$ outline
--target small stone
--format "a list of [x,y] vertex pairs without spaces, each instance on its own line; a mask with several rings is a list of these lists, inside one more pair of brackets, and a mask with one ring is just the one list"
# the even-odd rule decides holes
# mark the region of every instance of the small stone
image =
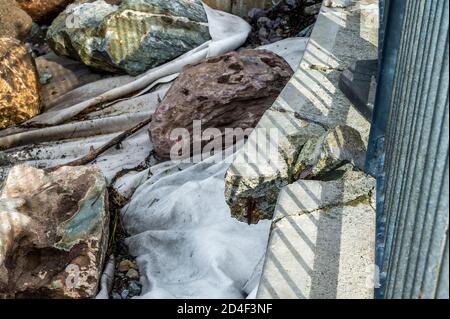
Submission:
[[139,273],[134,269],[129,269],[127,273],[126,272],[126,276],[130,279],[139,279]]
[[322,5],[321,3],[318,3],[313,5],[305,7],[304,10],[305,15],[314,15],[318,14]]
[[[325,130],[319,125],[296,118],[289,113],[273,111],[272,108],[265,113],[257,127],[248,138],[247,144],[262,145],[276,145],[275,149],[259,149],[258,154],[259,161],[253,160],[255,156],[254,151],[244,148],[237,153],[236,158],[227,171],[225,177],[225,198],[232,216],[240,221],[249,223],[257,223],[263,219],[271,219],[280,190],[293,181],[292,170],[300,151],[307,141],[324,134]],[[258,126],[270,130],[271,134],[259,134]]]
[[267,39],[267,38],[269,34],[266,28],[265,27],[261,27],[258,32],[258,35],[261,40],[263,39]]
[[135,269],[136,267],[135,263],[127,259],[125,259],[121,261],[118,266],[118,270],[121,272],[127,272],[131,269]]
[[121,295],[121,299],[127,299],[129,295],[129,290],[125,289],[121,292],[120,297]]
[[128,287],[128,289],[132,295],[139,295],[141,292],[141,288],[139,284],[135,281],[131,281]]
[[266,17],[262,17],[257,20],[257,24],[259,28],[267,26],[272,21],[268,18]]
[[48,83],[52,77],[52,74],[44,72],[40,72],[39,75],[39,80],[40,84],[44,85]]
[[324,3],[324,4],[326,7],[337,8],[344,8],[348,7],[351,3],[351,0],[325,0]]
[[309,179],[316,176],[325,174],[347,163],[351,163],[356,168],[360,170],[364,170],[366,152],[366,148],[359,132],[351,127],[344,125],[340,125],[322,135],[322,136],[310,139],[304,146],[301,151],[293,170],[294,179]]
[[258,21],[258,19],[265,16],[266,14],[264,10],[260,8],[252,8],[248,13],[248,15],[251,19],[253,22]]
[[286,4],[287,4],[293,7],[297,6],[298,2],[297,4],[297,0],[285,0]]

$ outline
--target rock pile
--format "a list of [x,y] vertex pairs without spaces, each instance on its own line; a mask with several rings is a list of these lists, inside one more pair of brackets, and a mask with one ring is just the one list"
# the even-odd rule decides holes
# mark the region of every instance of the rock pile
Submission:
[[250,10],[246,18],[252,27],[252,32],[247,41],[246,46],[251,47],[255,47],[279,41],[286,38],[299,36],[303,37],[308,36],[312,30],[312,26],[320,9],[322,0],[282,0],[277,2],[274,6],[266,10],[257,8]]

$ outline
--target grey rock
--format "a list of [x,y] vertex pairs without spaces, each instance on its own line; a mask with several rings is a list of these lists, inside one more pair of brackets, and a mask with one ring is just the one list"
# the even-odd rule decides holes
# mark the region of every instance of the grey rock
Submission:
[[256,21],[260,18],[265,16],[266,14],[265,10],[264,10],[260,8],[253,8],[248,12],[248,16],[253,20],[251,21]]
[[366,152],[366,148],[359,132],[348,126],[344,125],[340,125],[321,136],[308,141],[303,148],[294,167],[293,174],[295,179],[303,179],[315,177],[319,175],[324,175],[342,165],[350,162],[356,169],[364,170]]
[[140,294],[142,290],[141,286],[135,281],[131,281],[129,284],[128,289],[131,295],[136,296]]
[[261,27],[258,32],[258,35],[261,40],[266,39],[268,37],[269,33],[265,27]]
[[307,15],[314,15],[318,14],[322,5],[322,3],[318,3],[313,5],[305,7],[304,9],[304,13]]
[[50,27],[47,34],[48,42],[55,52],[61,55],[73,57],[94,68],[111,72],[125,73],[136,75],[173,59],[211,39],[210,38],[206,14],[200,0],[124,0],[118,5],[108,3],[103,0],[79,0],[65,9],[54,21]]
[[247,145],[276,145],[276,149],[258,149],[256,156],[249,147],[239,151],[236,158],[227,171],[225,177],[225,197],[233,217],[241,221],[249,223],[257,223],[263,219],[272,219],[275,206],[280,190],[294,180],[292,171],[303,145],[313,138],[323,135],[325,131],[321,126],[294,117],[290,114],[285,112],[275,112],[269,109],[265,114],[247,141]]
[[139,273],[134,269],[129,269],[126,274],[127,278],[132,279],[139,279]]
[[345,8],[351,5],[352,1],[353,0],[324,0],[324,4],[326,7],[335,8]]
[[130,293],[128,289],[124,289],[121,293],[120,295],[122,299],[127,299]]
[[267,26],[272,22],[269,18],[265,17],[262,17],[257,20],[257,24],[259,28]]

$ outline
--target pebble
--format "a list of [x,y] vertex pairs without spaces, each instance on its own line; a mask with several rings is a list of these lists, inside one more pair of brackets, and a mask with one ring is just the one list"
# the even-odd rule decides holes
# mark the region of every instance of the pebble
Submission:
[[271,20],[269,18],[265,17],[262,17],[258,19],[257,22],[258,27],[261,28],[267,26],[270,22],[271,24]]
[[248,15],[254,23],[255,22],[260,18],[263,17],[265,17],[266,13],[263,9],[259,8],[252,8],[248,13]]
[[140,285],[136,282],[135,281],[131,281],[128,287],[130,293],[134,295],[139,295],[141,293],[141,289]]
[[267,39],[267,38],[269,34],[269,33],[266,28],[263,27],[259,29],[258,34],[258,35],[261,40],[266,39]]
[[135,263],[127,259],[125,259],[121,261],[118,266],[118,270],[121,272],[126,272],[130,270],[131,269],[135,269],[136,267]]
[[116,292],[113,292],[112,295],[112,299],[122,299],[121,295]]
[[130,279],[139,279],[139,273],[134,269],[129,269],[127,273],[126,272],[126,276]]
[[[245,18],[252,26],[252,31],[245,45],[247,47],[255,47],[279,41],[286,38],[298,36],[301,32],[302,36],[309,36],[311,32],[312,28],[306,29],[309,25],[314,24],[322,4],[322,0],[272,0],[273,7],[264,10],[255,8],[250,10]],[[349,1],[347,0],[329,0],[332,1]]]
[[304,8],[304,13],[307,15],[314,15],[318,14],[322,5],[321,3],[317,3],[317,4],[312,5]]
[[122,299],[127,299],[127,298],[129,295],[129,290],[125,289],[121,292],[121,295],[120,295]]

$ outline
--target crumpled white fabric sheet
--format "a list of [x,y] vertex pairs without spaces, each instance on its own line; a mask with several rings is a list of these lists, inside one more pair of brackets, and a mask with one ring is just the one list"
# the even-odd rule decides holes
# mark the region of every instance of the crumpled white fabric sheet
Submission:
[[125,240],[132,255],[136,256],[143,286],[141,298],[246,298],[256,287],[259,280],[249,281],[253,276],[259,277],[261,272],[254,274],[255,268],[264,257],[271,223],[267,220],[250,226],[231,217],[224,196],[224,175],[231,160],[221,160],[222,153],[197,164],[188,165],[166,164],[162,167],[155,166],[143,173],[151,176],[137,188],[130,202],[122,210],[122,218],[126,229],[131,236]]
[[[265,252],[270,223],[262,222],[257,225],[248,226],[231,218],[224,197],[224,175],[230,161],[208,161],[193,165],[166,162],[154,166],[150,156],[152,147],[145,127],[133,136],[123,141],[119,147],[110,149],[95,161],[110,183],[117,174],[125,169],[131,169],[129,173],[117,179],[113,186],[120,194],[131,200],[122,212],[123,221],[131,237],[127,240],[131,253],[137,257],[143,288],[142,298],[236,298],[255,297]],[[175,68],[169,64],[149,71],[138,77],[118,76],[93,82],[71,91],[60,97],[57,104],[32,123],[47,124],[42,128],[15,127],[0,131],[0,148],[7,148],[0,152],[0,185],[12,165],[26,163],[39,167],[46,167],[62,164],[87,154],[91,146],[95,148],[150,116],[167,91],[183,65],[238,49],[245,41],[251,27],[241,18],[206,7],[212,40],[206,44],[177,59]],[[149,75],[154,79],[132,96],[115,100],[79,118],[66,117],[81,103],[116,88],[120,88]],[[308,39],[292,38],[262,48],[274,51],[288,61],[294,70],[298,67]],[[143,163],[150,169],[139,172],[132,170]],[[107,298],[107,287],[102,287],[98,297]],[[110,278],[105,277],[102,283],[111,283]],[[168,67],[173,73],[159,70]]]

